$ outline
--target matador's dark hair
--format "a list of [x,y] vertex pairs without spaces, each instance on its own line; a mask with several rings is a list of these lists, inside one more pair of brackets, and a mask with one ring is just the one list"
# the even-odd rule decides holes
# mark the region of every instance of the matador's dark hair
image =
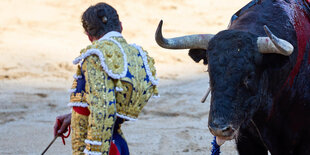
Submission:
[[111,31],[116,31],[121,32],[121,27],[119,19],[119,17],[116,10],[111,6],[105,3],[99,3],[97,4],[89,7],[83,14],[81,18],[84,30],[90,35],[95,37],[98,38],[103,35]]

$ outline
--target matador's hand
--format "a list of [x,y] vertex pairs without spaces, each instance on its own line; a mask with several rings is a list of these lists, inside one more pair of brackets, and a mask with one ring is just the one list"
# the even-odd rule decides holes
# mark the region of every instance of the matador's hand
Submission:
[[68,131],[68,128],[71,123],[71,113],[63,115],[61,115],[56,117],[56,121],[54,127],[54,136],[61,136]]

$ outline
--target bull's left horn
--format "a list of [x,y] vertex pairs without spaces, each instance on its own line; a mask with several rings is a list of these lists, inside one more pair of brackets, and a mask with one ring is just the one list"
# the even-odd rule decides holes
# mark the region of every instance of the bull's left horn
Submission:
[[268,37],[258,37],[257,42],[258,47],[258,51],[261,53],[274,53],[281,54],[287,56],[291,55],[294,49],[294,47],[288,41],[278,38],[274,35],[272,33],[266,25],[264,25],[264,29]]
[[191,35],[173,38],[167,39],[163,37],[162,32],[162,27],[163,21],[161,20],[157,28],[155,36],[155,39],[158,45],[164,48],[171,49],[207,49],[209,41],[211,40],[214,35],[210,34],[203,34]]

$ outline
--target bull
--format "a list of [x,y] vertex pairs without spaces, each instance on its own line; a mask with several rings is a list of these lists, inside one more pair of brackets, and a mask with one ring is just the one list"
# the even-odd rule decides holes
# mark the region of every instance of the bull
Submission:
[[162,36],[162,20],[157,28],[155,37],[156,41],[161,47],[171,49],[189,49],[189,56],[196,62],[203,60],[208,66],[210,80],[211,98],[208,126],[211,133],[217,137],[218,141],[235,140],[239,155],[267,155],[268,151],[273,155],[297,154],[302,155],[310,154],[310,40],[310,32],[309,3],[305,0],[257,0],[250,3],[234,15],[228,29],[215,34],[207,34],[191,35],[167,39]]

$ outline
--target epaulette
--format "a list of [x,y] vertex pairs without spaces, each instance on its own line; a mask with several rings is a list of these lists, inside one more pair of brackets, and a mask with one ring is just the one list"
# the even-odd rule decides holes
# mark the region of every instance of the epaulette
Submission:
[[95,55],[99,57],[100,63],[103,69],[108,75],[109,76],[114,79],[119,79],[125,77],[128,69],[127,62],[127,58],[123,48],[122,47],[118,42],[111,38],[107,39],[102,39],[94,42],[93,44],[82,50],[80,56],[76,58],[73,62],[73,64],[83,63],[83,62],[88,56]]

